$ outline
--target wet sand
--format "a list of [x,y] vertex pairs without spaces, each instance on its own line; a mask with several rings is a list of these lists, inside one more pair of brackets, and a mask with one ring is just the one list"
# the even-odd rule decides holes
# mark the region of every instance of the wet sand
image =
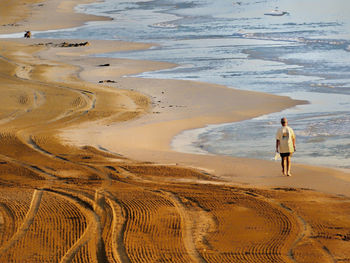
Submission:
[[[141,79],[122,76],[175,66],[168,63],[119,59],[89,58],[84,55],[106,51],[149,48],[149,45],[106,41],[90,41],[88,46],[60,47],[61,42],[84,43],[84,40],[1,40],[0,61],[0,86],[2,93],[0,100],[0,262],[335,262],[346,262],[350,260],[350,209],[348,172],[330,169],[300,165],[295,165],[291,179],[280,176],[279,164],[274,162],[214,156],[200,156],[173,152],[169,145],[172,137],[182,130],[214,123],[242,120],[302,103],[288,98],[229,89],[221,86],[197,82]],[[92,18],[78,17],[69,9],[73,26]],[[71,3],[71,1],[44,1],[48,5]],[[15,22],[25,24],[20,16]],[[40,16],[50,18],[50,12]],[[8,18],[1,23],[15,20]]]

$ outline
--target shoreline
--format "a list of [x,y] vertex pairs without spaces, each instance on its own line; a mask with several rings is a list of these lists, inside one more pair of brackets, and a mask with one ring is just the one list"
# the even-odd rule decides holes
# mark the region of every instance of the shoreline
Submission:
[[[249,184],[255,187],[272,187],[276,186],[305,187],[331,193],[340,193],[350,195],[346,189],[337,186],[344,185],[343,181],[337,181],[336,186],[329,188],[326,184],[314,185],[310,180],[306,185],[302,178],[309,173],[318,174],[331,178],[336,177],[348,180],[347,175],[349,171],[333,168],[316,167],[300,164],[294,164],[296,177],[286,183],[284,178],[280,177],[279,164],[269,161],[209,155],[205,156],[175,152],[171,150],[171,142],[175,135],[182,131],[194,128],[199,128],[209,124],[215,124],[242,120],[281,110],[296,105],[289,99],[273,110],[255,109],[255,113],[233,112],[227,112],[233,110],[226,107],[221,108],[221,112],[217,111],[215,116],[210,116],[214,109],[197,110],[200,106],[196,104],[194,115],[188,116],[189,110],[183,107],[183,98],[174,96],[174,89],[175,83],[181,83],[186,86],[190,83],[196,86],[215,87],[230,93],[235,92],[260,96],[260,93],[235,90],[214,84],[169,80],[159,80],[131,78],[122,76],[140,73],[146,71],[163,69],[176,66],[175,64],[146,61],[142,62],[124,59],[96,58],[88,58],[91,62],[87,65],[76,65],[82,69],[78,76],[91,83],[96,83],[103,79],[111,79],[115,76],[119,77],[116,84],[108,83],[109,86],[136,91],[142,94],[146,94],[153,102],[152,114],[147,114],[138,119],[129,121],[125,123],[107,124],[107,126],[94,125],[90,123],[82,125],[74,130],[66,130],[63,134],[63,140],[78,145],[90,145],[126,156],[131,159],[149,162],[171,164],[178,164],[190,167],[195,167],[212,173],[228,181],[240,184]],[[94,67],[99,60],[99,63],[114,61],[122,66],[126,65],[128,69],[122,73],[118,71],[122,68],[104,69]],[[174,101],[167,101],[163,93],[164,83],[172,83],[169,88],[172,94]],[[84,51],[86,56],[88,54],[113,51],[113,47],[96,48]],[[64,53],[65,58],[57,58],[69,64],[75,62],[67,56],[75,57],[74,52],[68,53],[66,49]],[[159,114],[165,107],[178,110],[178,115],[173,115],[168,111],[164,114]],[[257,165],[264,167],[262,173],[252,170],[250,166],[257,167]],[[151,46],[134,43],[139,49],[147,48]],[[132,146],[128,142],[130,135],[133,139]],[[212,103],[202,98],[204,104]],[[187,107],[192,106],[187,98]],[[108,138],[119,138],[112,142]],[[123,47],[130,48],[131,42]],[[226,115],[237,114],[234,118]],[[52,48],[48,56],[53,56]],[[264,94],[268,96],[278,98],[278,96]],[[222,106],[220,101],[215,104]],[[155,120],[151,115],[157,115]],[[95,142],[90,142],[93,137]],[[224,111],[226,116],[222,117]],[[98,137],[106,139],[99,140]],[[267,178],[265,181],[260,178]],[[84,125],[88,126],[87,130]]]
[[[229,121],[242,120],[262,114],[262,109],[255,109],[250,109],[250,114],[232,111],[231,103],[235,93],[260,100],[262,95],[265,99],[275,99],[279,101],[282,97],[254,92],[241,91],[217,85],[189,81],[145,79],[129,77],[125,77],[120,67],[122,63],[126,67],[123,70],[130,74],[130,67],[135,68],[141,72],[145,69],[149,70],[148,62],[159,69],[175,65],[157,62],[153,64],[149,61],[137,61],[122,59],[98,58],[89,58],[89,65],[76,64],[70,59],[70,63],[86,69],[80,72],[80,77],[91,83],[97,83],[102,79],[112,79],[117,83],[108,83],[107,87],[112,87],[132,90],[148,96],[155,102],[162,101],[151,109],[151,113],[143,115],[139,118],[119,123],[111,123],[107,120],[96,122],[88,122],[62,132],[62,137],[64,142],[82,146],[89,145],[128,157],[134,160],[172,165],[176,164],[206,171],[229,183],[259,187],[294,187],[314,189],[322,192],[349,195],[349,188],[350,184],[347,170],[343,170],[299,164],[293,164],[294,177],[286,179],[280,176],[280,166],[279,162],[220,156],[190,154],[175,152],[169,147],[174,135],[183,130],[200,127],[213,122],[221,123]],[[220,101],[214,105],[217,110],[200,108],[209,103],[204,98],[211,98],[210,90],[217,95],[218,91],[223,92],[223,97],[229,100],[230,110]],[[183,89],[180,93],[190,97],[189,92],[198,89],[196,93],[204,95],[199,100],[202,104],[193,105],[192,101],[176,94]],[[283,98],[283,103],[274,106],[280,109],[284,109],[286,104],[295,105],[292,99]],[[99,63],[110,63],[111,65],[107,71],[94,67]],[[74,59],[74,55],[67,53],[65,55]],[[333,181],[331,188],[329,185],[328,181]],[[191,112],[188,107],[195,109]],[[238,101],[245,101],[240,97]],[[233,118],[233,113],[238,114]],[[134,70],[131,74],[137,74]],[[243,105],[237,105],[240,109]],[[213,115],[205,115],[209,112]]]
[[[95,58],[86,58],[82,64],[74,62],[75,51],[60,50],[54,55],[54,47],[48,50],[43,52],[45,59],[53,59],[80,67],[79,77],[84,81],[95,83],[104,79],[118,78],[117,84],[107,83],[113,87],[132,90],[148,96],[152,101],[152,112],[127,122],[110,124],[107,120],[107,126],[93,125],[89,123],[81,124],[79,128],[69,129],[63,132],[63,139],[77,145],[91,145],[124,155],[132,159],[159,163],[178,164],[210,171],[218,176],[239,184],[250,184],[257,187],[262,186],[277,186],[282,183],[279,177],[279,164],[269,161],[213,155],[200,155],[176,152],[171,149],[171,143],[174,136],[185,130],[204,127],[209,124],[219,124],[244,120],[285,109],[305,102],[284,98],[271,108],[262,107],[258,109],[251,106],[245,112],[240,110],[246,103],[238,105],[239,111],[231,109],[231,101],[227,101],[225,105],[220,101],[213,102],[204,98],[213,96],[218,90],[222,92],[222,98],[234,98],[234,93],[242,95],[237,101],[245,101],[245,95],[253,99],[254,107],[262,97],[279,100],[283,97],[273,95],[254,92],[236,90],[219,85],[189,81],[144,79],[123,76],[149,71],[164,69],[177,66],[173,64],[148,61],[137,61],[125,59]],[[137,43],[128,43],[116,41],[94,41],[99,47],[80,49],[79,52],[88,55],[117,50],[107,43],[123,43],[120,50],[143,49],[148,48],[153,45]],[[344,178],[350,172],[346,170],[331,172],[337,168],[316,167],[300,164],[294,164],[297,174],[304,174],[311,170],[327,170],[333,176]],[[193,96],[207,92],[210,88],[212,93],[208,93],[200,98],[201,102],[193,106],[191,101],[175,94],[179,93],[178,88],[174,93],[174,89],[178,84],[182,86],[193,86],[187,89],[182,87],[182,94],[192,93],[194,87],[199,89]],[[251,170],[249,166],[256,166],[257,163],[270,168],[264,169],[264,173],[273,173],[266,182],[259,181],[258,173]],[[115,61],[121,65],[111,70],[110,67],[105,73],[103,68],[96,69],[93,65],[105,61]],[[107,141],[96,138],[94,142],[88,141],[92,136],[98,134],[102,138],[116,137],[120,140]],[[293,178],[294,183],[288,182],[286,186],[304,186],[297,180]],[[243,162],[245,164],[243,168],[236,170],[234,166]],[[330,189],[322,185],[315,188],[322,191]],[[165,97],[164,87],[169,84],[167,92],[171,97]],[[88,17],[80,18],[80,24],[89,21]],[[133,139],[132,144],[126,143],[130,134]],[[30,41],[42,42],[47,40],[37,39]],[[213,106],[200,109],[204,105],[209,105]],[[250,171],[250,175],[255,174],[255,176],[249,176],[245,171]],[[211,158],[216,160],[212,163],[207,159]],[[70,8],[71,14],[75,14],[73,8]],[[120,72],[122,65],[127,68]],[[194,107],[190,115],[189,107]],[[225,169],[219,168],[219,166],[227,167]],[[329,192],[336,193],[334,189]],[[163,113],[164,108],[169,108]],[[69,55],[74,59],[68,59]],[[88,130],[83,126],[89,126]],[[222,108],[217,110],[218,105]],[[242,173],[241,177],[236,175]],[[59,42],[64,40],[55,40]]]

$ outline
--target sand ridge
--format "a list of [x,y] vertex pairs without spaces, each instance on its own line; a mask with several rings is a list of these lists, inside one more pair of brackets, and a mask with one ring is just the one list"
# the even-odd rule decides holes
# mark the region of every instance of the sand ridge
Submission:
[[[0,262],[346,262],[350,260],[350,215],[349,197],[282,185],[272,188],[254,188],[249,185],[240,186],[223,176],[233,168],[212,156],[205,156],[208,170],[200,170],[177,164],[169,165],[171,161],[187,158],[189,164],[196,167],[202,165],[194,156],[180,154],[172,159],[167,145],[169,136],[165,136],[148,156],[151,161],[135,161],[123,155],[124,148],[114,148],[115,154],[94,143],[101,133],[89,133],[91,143],[74,145],[61,142],[61,130],[80,128],[81,132],[87,126],[113,127],[130,127],[136,133],[140,124],[148,125],[147,121],[165,130],[166,123],[181,120],[186,112],[180,107],[174,112],[172,107],[162,114],[156,113],[151,104],[159,99],[144,95],[157,91],[153,96],[165,96],[160,91],[168,84],[167,93],[179,83],[203,90],[210,88],[202,83],[150,81],[121,78],[114,84],[98,83],[102,76],[108,78],[117,71],[122,75],[133,70],[133,74],[140,71],[172,66],[168,64],[123,60],[113,61],[112,71],[102,70],[100,65],[109,61],[86,59],[85,72],[83,66],[56,53],[84,54],[107,48],[112,43],[92,42],[88,47],[56,48],[39,45],[42,40],[4,41],[0,42],[0,88],[2,93],[0,107]],[[235,175],[259,174],[254,164],[272,171],[277,164],[243,159],[233,164]],[[200,108],[194,111],[190,122],[213,121],[215,114],[210,118],[204,116],[208,108]],[[272,96],[265,96],[266,101],[275,101],[274,107],[285,107],[293,101]],[[305,171],[316,181],[318,173],[330,174],[328,170],[305,167]],[[78,79],[86,73],[93,78],[88,82]],[[242,118],[258,113],[252,108]],[[147,152],[146,145],[140,151],[141,158]],[[156,106],[160,109],[170,103],[166,101]],[[224,88],[216,87],[226,95],[230,92]],[[242,95],[258,99],[258,94]],[[181,96],[173,100],[182,104]],[[205,98],[196,105],[207,104]],[[223,113],[230,110],[224,106]]]

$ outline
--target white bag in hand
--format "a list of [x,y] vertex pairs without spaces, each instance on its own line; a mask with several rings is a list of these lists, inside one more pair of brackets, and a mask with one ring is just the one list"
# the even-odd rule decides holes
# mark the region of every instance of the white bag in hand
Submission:
[[277,151],[275,154],[274,160],[276,161],[280,159],[281,158],[279,153]]

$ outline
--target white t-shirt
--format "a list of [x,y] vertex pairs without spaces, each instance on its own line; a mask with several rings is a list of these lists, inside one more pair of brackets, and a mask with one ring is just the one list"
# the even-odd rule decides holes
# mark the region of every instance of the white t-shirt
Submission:
[[279,148],[279,152],[282,153],[292,153],[294,152],[293,139],[295,139],[295,135],[293,129],[288,126],[283,126],[277,130],[276,136],[276,140],[278,140],[280,141]]

